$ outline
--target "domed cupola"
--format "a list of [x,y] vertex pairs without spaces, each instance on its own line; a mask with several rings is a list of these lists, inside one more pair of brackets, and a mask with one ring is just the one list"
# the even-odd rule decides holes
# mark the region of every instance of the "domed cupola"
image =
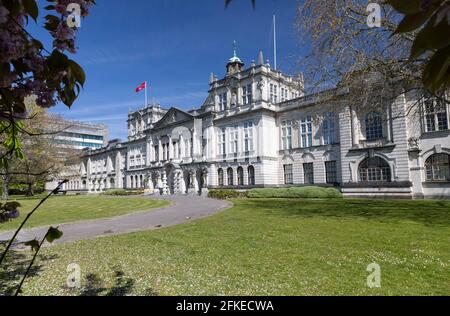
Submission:
[[233,44],[234,56],[231,58],[229,60],[226,67],[227,67],[227,75],[232,75],[236,73],[240,72],[243,70],[244,64],[238,56],[237,58],[237,48],[236,41],[234,41]]

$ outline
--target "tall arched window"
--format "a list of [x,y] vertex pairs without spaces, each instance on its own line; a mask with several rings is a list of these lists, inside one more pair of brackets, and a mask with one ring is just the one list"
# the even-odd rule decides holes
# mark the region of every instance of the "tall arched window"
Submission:
[[234,177],[233,170],[230,166],[230,168],[228,168],[227,173],[228,182],[228,186],[233,186],[234,184]]
[[374,112],[373,112],[366,114],[365,121],[366,139],[370,141],[379,139],[383,138],[383,123],[382,116],[380,113]]
[[222,168],[221,167],[218,171],[218,185],[220,186],[224,186],[224,173]]
[[244,171],[242,167],[238,167],[237,172],[238,180],[238,184],[239,186],[243,186],[244,184]]
[[248,169],[248,185],[250,186],[254,186],[255,184],[255,170],[253,166],[249,166]]
[[427,159],[425,163],[426,175],[426,181],[450,181],[450,155],[442,153],[443,154],[435,154],[431,156]]
[[375,157],[371,158],[367,158],[363,161],[361,163],[359,167],[359,178],[360,182],[391,182],[391,170],[389,164],[383,159],[379,157]]

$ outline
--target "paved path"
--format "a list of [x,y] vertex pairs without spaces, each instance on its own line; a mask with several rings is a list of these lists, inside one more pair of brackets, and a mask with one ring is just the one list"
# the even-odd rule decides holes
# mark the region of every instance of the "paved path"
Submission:
[[[171,205],[167,207],[147,212],[143,212],[105,219],[93,220],[69,224],[64,224],[59,226],[64,233],[63,237],[54,243],[60,243],[91,239],[103,236],[115,235],[139,231],[151,230],[180,224],[215,214],[231,206],[230,202],[216,200],[195,196],[171,196],[162,198],[171,201]],[[36,238],[40,241],[50,226],[24,230],[20,233],[15,244],[15,248],[23,248],[22,243]],[[8,232],[4,233],[0,233],[0,242],[8,241],[13,236],[13,232]]]

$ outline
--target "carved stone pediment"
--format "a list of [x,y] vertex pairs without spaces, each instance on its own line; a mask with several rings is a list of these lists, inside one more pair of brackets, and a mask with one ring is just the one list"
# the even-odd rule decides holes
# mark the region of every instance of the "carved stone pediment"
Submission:
[[175,108],[171,108],[163,117],[163,118],[153,125],[157,128],[159,128],[177,123],[178,122],[182,122],[188,120],[193,119],[193,116],[188,113],[185,112]]

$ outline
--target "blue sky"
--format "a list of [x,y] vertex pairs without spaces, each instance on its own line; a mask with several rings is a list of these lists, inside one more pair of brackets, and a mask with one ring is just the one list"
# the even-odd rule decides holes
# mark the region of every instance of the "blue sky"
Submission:
[[[110,130],[110,137],[126,139],[126,119],[129,108],[136,109],[144,105],[144,93],[135,94],[134,89],[146,79],[149,83],[149,101],[154,97],[164,107],[176,106],[183,109],[191,109],[202,104],[207,95],[209,75],[212,71],[222,78],[225,72],[225,64],[232,55],[232,42],[236,39],[238,47],[238,55],[248,66],[252,60],[256,60],[259,48],[265,52],[265,58],[273,62],[271,37],[272,15],[277,14],[278,52],[278,68],[288,74],[299,70],[296,61],[302,53],[303,48],[294,29],[294,24],[297,4],[297,0],[258,0],[256,10],[252,9],[250,0],[236,0],[225,10],[223,0],[128,0],[97,0],[97,4],[83,22],[78,37],[78,52],[73,58],[86,70],[87,82],[80,96],[71,109],[67,109],[64,105],[58,105],[51,111],[61,114],[67,119],[106,124]],[[43,32],[33,27],[33,33],[42,38]]]

